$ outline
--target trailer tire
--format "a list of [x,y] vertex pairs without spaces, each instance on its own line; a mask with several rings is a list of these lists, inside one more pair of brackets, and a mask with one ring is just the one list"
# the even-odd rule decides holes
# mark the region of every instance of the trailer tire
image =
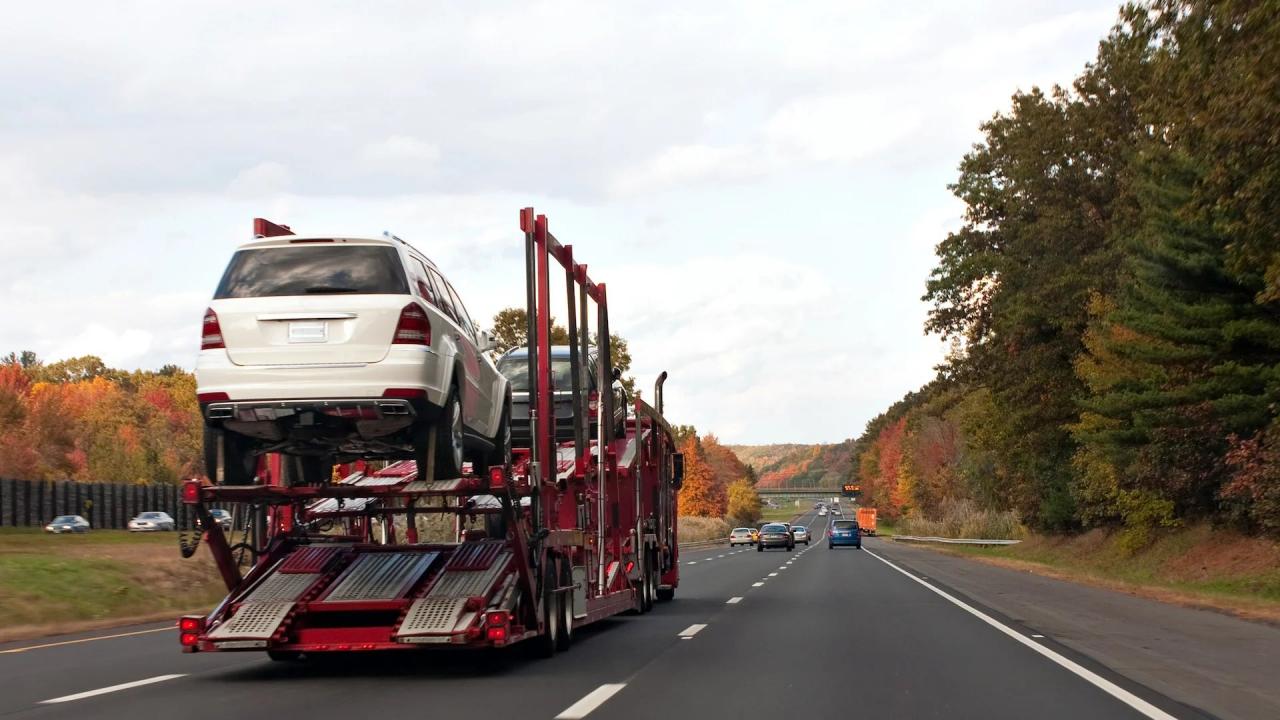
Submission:
[[487,454],[482,467],[478,467],[477,474],[487,472],[490,467],[496,466],[505,467],[510,464],[512,443],[511,425],[510,421],[511,415],[511,401],[509,397],[505,402],[500,418],[498,430],[493,440],[493,450]]
[[657,591],[656,596],[659,601],[666,602],[673,601],[675,594],[675,588],[665,588],[659,587]]
[[[558,599],[558,605],[561,615],[559,631],[556,644],[557,650],[562,652],[570,649],[573,639],[573,597],[572,592],[557,593]],[[560,587],[567,587],[572,585],[572,572],[568,561],[563,561],[560,565]]]
[[[552,657],[556,651],[560,633],[559,626],[562,613],[558,602],[560,595],[551,591],[556,582],[553,568],[548,564],[544,571],[541,591],[542,599],[544,632],[530,642],[535,656],[543,659]],[[552,559],[548,557],[546,563],[551,563]]]

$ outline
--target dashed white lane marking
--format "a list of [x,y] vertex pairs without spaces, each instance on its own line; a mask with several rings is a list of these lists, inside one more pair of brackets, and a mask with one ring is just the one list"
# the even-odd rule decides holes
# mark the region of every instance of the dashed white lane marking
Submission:
[[40,704],[54,704],[74,701],[151,684],[183,677],[186,674],[166,674],[145,679],[111,686],[46,700],[40,702]]
[[774,573],[769,573],[768,577],[775,577],[779,574],[776,572],[772,572]]
[[1031,637],[1034,638],[1043,638],[1046,636],[1039,634],[1032,634]]
[[607,683],[600,686],[556,716],[556,720],[580,720],[588,715],[625,687],[626,683]]
[[707,624],[694,624],[679,633],[679,636],[683,638],[690,638],[692,637],[707,627]]
[[717,556],[719,558],[723,558],[726,556],[722,554]]
[[760,587],[764,585],[764,582],[756,582],[752,584],[752,587]]
[[737,604],[741,602],[743,598],[739,596],[729,598],[726,602],[726,604]]
[[974,616],[1013,639],[1081,678],[1152,720],[1176,720],[1176,718],[1137,696],[1060,654],[1040,644],[1033,642],[1016,631],[946,592],[919,578],[886,559],[871,551],[864,549],[866,553]]
[[687,564],[692,565],[696,565],[697,563],[697,561],[691,561]]

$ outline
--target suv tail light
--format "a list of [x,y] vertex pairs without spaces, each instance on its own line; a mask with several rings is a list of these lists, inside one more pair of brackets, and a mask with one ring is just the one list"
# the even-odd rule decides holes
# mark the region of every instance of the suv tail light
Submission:
[[226,348],[224,342],[217,315],[211,308],[207,308],[203,320],[203,324],[201,346],[201,350]]
[[431,328],[429,320],[424,310],[415,303],[410,303],[403,308],[396,326],[392,344],[406,344],[431,345]]

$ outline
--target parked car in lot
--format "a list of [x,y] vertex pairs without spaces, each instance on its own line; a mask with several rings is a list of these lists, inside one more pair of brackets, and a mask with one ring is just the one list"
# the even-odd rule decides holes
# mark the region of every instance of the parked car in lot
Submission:
[[164,512],[154,511],[147,511],[139,514],[128,522],[127,527],[130,532],[172,531],[176,529],[176,523],[172,516]]
[[792,527],[792,534],[796,543],[804,543],[807,547],[810,542],[810,534],[807,528],[804,526],[797,525]]
[[246,244],[233,254],[204,316],[201,349],[196,366],[198,400],[205,423],[204,456],[209,477],[217,479],[220,449],[223,483],[252,484],[260,455],[269,450],[298,458],[285,464],[295,484],[328,483],[333,464],[362,458],[377,460],[413,459],[425,467],[430,438],[436,438],[435,475],[441,478],[457,477],[468,458],[481,470],[507,456],[510,398],[507,382],[487,354],[493,341],[472,319],[455,289],[427,257],[398,238],[298,237],[275,225],[274,236]]
[[787,526],[781,523],[770,523],[763,526],[760,531],[760,539],[757,545],[757,550],[762,551],[767,548],[784,548],[789,551],[795,548],[795,539]]
[[47,532],[56,534],[67,533],[81,533],[88,532],[91,527],[89,522],[81,516],[77,515],[62,515],[56,517],[48,524],[43,528]]
[[[512,442],[518,447],[528,447],[531,442],[529,411],[528,348],[521,347],[508,351],[497,361],[497,368],[509,382],[512,397],[511,424]],[[570,350],[569,346],[551,346],[551,370],[556,423],[555,434],[557,442],[565,442],[574,440],[574,415]],[[597,415],[599,399],[598,380],[593,371],[587,373],[589,437],[597,437],[598,422]],[[620,433],[626,418],[628,404],[621,385],[613,385],[614,398],[613,409],[615,433]],[[591,353],[584,362],[584,367],[595,368],[596,356]]]
[[837,520],[831,524],[828,539],[828,545],[829,549],[839,546],[851,546],[861,549],[861,534],[857,522],[853,520]]
[[751,545],[755,542],[751,528],[741,527],[732,530],[729,537],[729,543],[732,548],[740,544],[745,545]]

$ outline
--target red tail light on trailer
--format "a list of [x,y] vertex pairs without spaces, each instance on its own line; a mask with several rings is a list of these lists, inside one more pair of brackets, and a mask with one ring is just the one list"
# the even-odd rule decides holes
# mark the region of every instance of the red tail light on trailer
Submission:
[[501,489],[505,487],[506,483],[506,476],[504,468],[500,466],[495,466],[490,468],[489,475],[489,485],[490,489]]
[[406,344],[431,345],[431,328],[429,320],[424,310],[415,303],[410,303],[403,308],[398,321],[393,339],[393,344]]
[[200,498],[200,492],[201,484],[199,480],[192,479],[185,481],[182,487],[182,502],[185,504],[195,504],[199,502]]
[[506,643],[509,637],[509,631],[510,615],[504,611],[494,611],[486,614],[486,638],[495,645],[502,645]]
[[207,308],[203,320],[203,324],[201,346],[201,350],[218,349],[225,348],[225,344],[217,315],[212,308]]
[[180,643],[183,648],[193,648],[197,646],[199,641],[199,634],[204,630],[204,618],[197,616],[184,616],[179,619],[178,624],[180,635]]

